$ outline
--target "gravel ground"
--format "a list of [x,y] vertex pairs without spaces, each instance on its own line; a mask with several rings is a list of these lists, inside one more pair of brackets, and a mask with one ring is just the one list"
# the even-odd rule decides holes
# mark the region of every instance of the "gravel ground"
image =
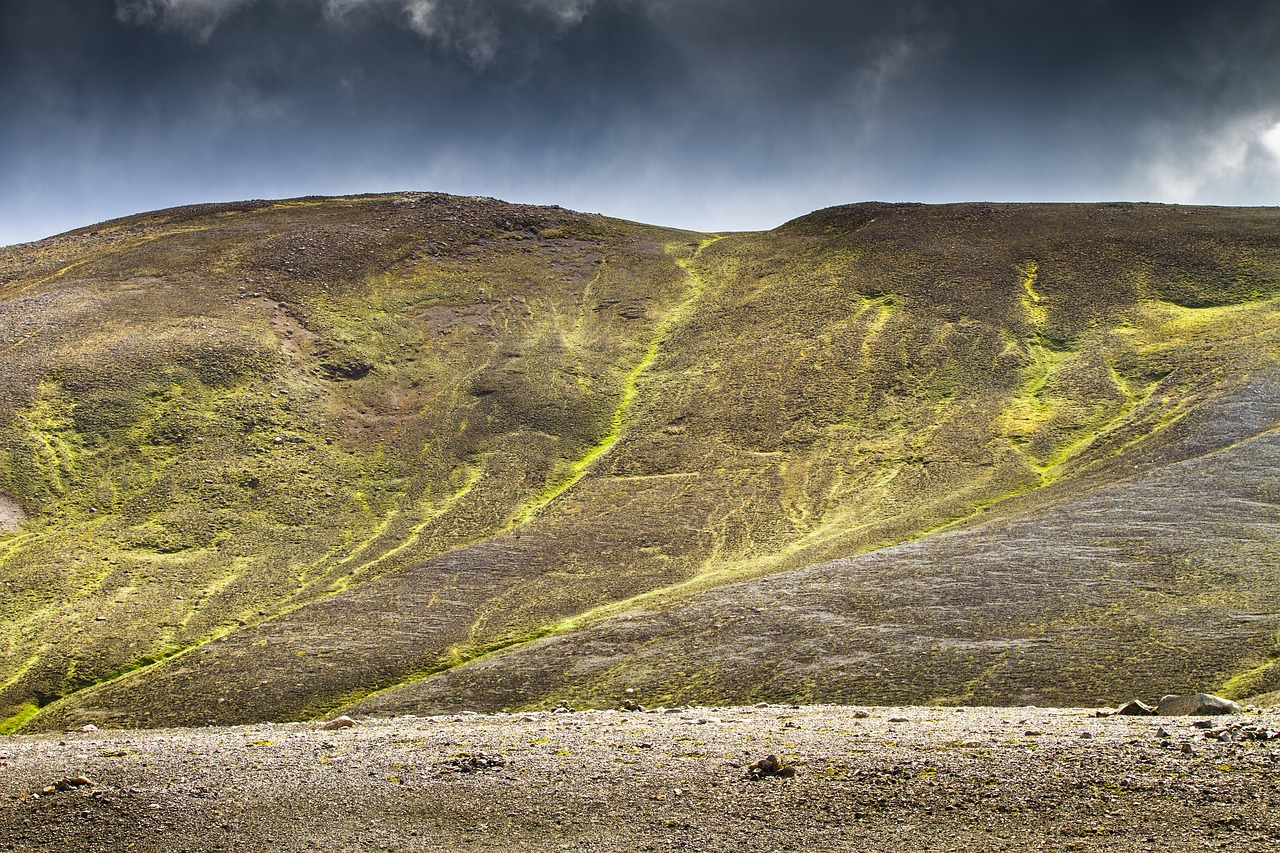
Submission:
[[[1280,740],[1245,740],[1260,729],[1280,729],[1280,710],[1208,719],[1197,729],[1197,718],[1095,717],[1089,709],[768,707],[453,716],[365,721],[335,732],[304,724],[0,737],[0,849],[65,851],[554,850],[644,851],[839,850],[1280,850]],[[794,776],[750,779],[745,766],[772,753],[795,769]],[[42,795],[44,787],[81,775],[94,784]]]

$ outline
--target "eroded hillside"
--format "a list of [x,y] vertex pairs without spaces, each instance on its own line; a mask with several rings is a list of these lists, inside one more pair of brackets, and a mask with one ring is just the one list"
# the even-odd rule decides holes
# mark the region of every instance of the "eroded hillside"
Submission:
[[0,714],[5,730],[84,724],[228,723],[313,716],[348,706],[373,711],[615,702],[628,686],[660,701],[1089,702],[1155,686],[1260,693],[1276,689],[1277,479],[1269,434],[1279,418],[1280,217],[1272,211],[1125,205],[858,205],[821,211],[767,233],[703,235],[491,200],[409,194],[184,208],[126,219],[0,252],[0,511]]

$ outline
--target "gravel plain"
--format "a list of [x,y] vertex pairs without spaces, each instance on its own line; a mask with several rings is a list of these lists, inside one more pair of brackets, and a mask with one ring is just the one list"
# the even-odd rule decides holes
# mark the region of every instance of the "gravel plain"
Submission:
[[[1280,850],[1280,739],[1261,740],[1280,727],[1277,709],[1218,718],[1097,717],[1091,709],[770,706],[530,713],[362,720],[338,731],[307,723],[157,730],[120,730],[0,737],[0,850],[96,851],[531,850],[649,851],[834,850]],[[788,775],[751,779],[746,765],[776,754]],[[44,794],[45,787],[84,776],[93,784]]]

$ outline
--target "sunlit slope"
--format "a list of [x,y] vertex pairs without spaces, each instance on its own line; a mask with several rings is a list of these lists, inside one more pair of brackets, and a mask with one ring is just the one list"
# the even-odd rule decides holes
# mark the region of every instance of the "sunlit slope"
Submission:
[[[353,703],[365,710],[544,704],[565,696],[611,703],[629,672],[652,672],[655,691],[686,701],[853,698],[892,668],[894,701],[1093,700],[1126,686],[1051,663],[1017,667],[1026,684],[1007,686],[986,651],[925,661],[911,651],[979,641],[951,629],[875,630],[886,648],[869,652],[868,625],[931,625],[938,607],[956,611],[985,641],[992,625],[1049,661],[1128,660],[1142,648],[1151,682],[1225,680],[1263,665],[1276,637],[1268,602],[1278,564],[1267,547],[1276,489],[1259,439],[1276,421],[1267,405],[1241,419],[1238,395],[1270,394],[1280,278],[1280,220],[1271,211],[1124,206],[860,205],[817,212],[766,234],[696,235],[551,209],[409,194],[164,211],[9,250],[3,276],[4,483],[30,518],[0,540],[5,585],[0,713],[13,726],[235,722],[314,716]],[[1180,510],[1250,493],[1249,514],[1222,512],[1261,544],[1233,572],[1137,573],[1155,596],[1196,597],[1202,618],[1231,624],[1230,638],[1146,642],[1134,621],[1173,632],[1175,609],[1101,586],[1096,608],[1062,593],[1098,583],[1112,541],[1134,525],[1122,513],[1072,509],[1143,488],[1138,478],[1236,457],[1253,447],[1230,488],[1207,475],[1151,492],[1155,526],[1130,538],[1162,539]],[[842,678],[782,676],[822,624],[821,655],[847,658]],[[1231,566],[1219,538],[1189,533],[1159,553]],[[834,564],[818,564],[919,538],[911,544]],[[1089,639],[1075,646],[1053,640],[1054,630]],[[998,572],[978,552],[1008,557]],[[918,538],[955,522],[965,531]]]
[[609,429],[624,376],[644,356],[657,322],[685,298],[689,284],[675,258],[699,237],[560,212],[428,195],[200,208],[149,215],[11,250],[4,271],[2,490],[19,501],[31,519],[3,540],[3,696],[10,716],[370,578],[500,530]]
[[1241,699],[1280,690],[1280,620],[1276,592],[1280,579],[1280,436],[1270,428],[1280,416],[1280,371],[1251,380],[1223,405],[1222,420],[1197,426],[1228,431],[1237,416],[1260,433],[1204,455],[1168,464],[1145,461],[1122,480],[1030,507],[1010,515],[852,557],[716,588],[685,601],[609,618],[582,630],[544,639],[372,697],[349,710],[380,715],[462,708],[546,707],[560,701],[609,705],[627,699],[651,705],[771,701],[867,704],[1074,705],[1117,702],[1118,698],[1211,690]]

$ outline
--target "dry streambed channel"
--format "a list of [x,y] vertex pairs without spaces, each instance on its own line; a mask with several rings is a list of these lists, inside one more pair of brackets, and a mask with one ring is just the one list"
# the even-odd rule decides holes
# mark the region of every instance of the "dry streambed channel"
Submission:
[[1267,739],[1280,725],[1276,709],[1223,717],[1097,717],[1092,710],[1024,708],[879,708],[766,706],[368,719],[335,731],[307,723],[142,731],[80,731],[49,735],[0,737],[0,849],[65,851],[348,850],[951,850],[1280,850],[1280,739]]

